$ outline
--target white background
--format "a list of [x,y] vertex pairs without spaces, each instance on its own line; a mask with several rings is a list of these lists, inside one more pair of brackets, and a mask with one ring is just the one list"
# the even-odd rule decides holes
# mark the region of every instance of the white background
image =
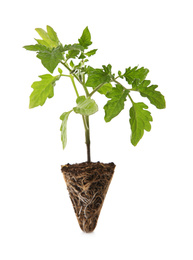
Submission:
[[[31,1],[2,1],[0,8],[1,44],[0,63],[1,67],[0,116],[0,148],[1,152],[0,163],[0,259],[5,260],[19,259],[24,260],[53,260],[72,259],[87,260],[91,259],[154,260],[193,260],[193,222],[192,111],[192,74],[193,46],[192,29],[193,21],[191,1],[186,0],[180,1],[167,0],[157,1],[150,0],[122,1],[75,1],[44,1],[38,0]],[[146,99],[142,100],[148,105],[154,119],[151,132],[146,134],[135,148],[130,143],[129,109],[130,103],[126,103],[125,110],[108,124],[104,122],[103,106],[107,100],[97,94],[95,97],[101,111],[91,117],[92,161],[112,162],[117,165],[114,177],[108,193],[95,231],[91,234],[84,234],[80,229],[73,210],[60,169],[61,164],[86,161],[86,151],[84,141],[84,132],[81,118],[75,114],[69,117],[68,128],[68,144],[63,152],[60,137],[60,115],[74,106],[75,96],[69,79],[62,79],[56,85],[54,98],[47,101],[43,107],[28,109],[31,82],[38,80],[38,75],[48,73],[34,53],[25,51],[22,46],[35,43],[34,38],[38,38],[35,27],[45,28],[47,24],[55,29],[61,42],[67,44],[76,42],[86,25],[90,29],[94,48],[98,48],[98,52],[90,61],[90,65],[97,67],[111,63],[115,73],[128,67],[137,65],[147,67],[150,71],[148,78],[154,84],[158,84],[161,92],[165,95],[167,107],[165,110],[157,110]],[[138,102],[143,99],[137,94],[133,99]]]

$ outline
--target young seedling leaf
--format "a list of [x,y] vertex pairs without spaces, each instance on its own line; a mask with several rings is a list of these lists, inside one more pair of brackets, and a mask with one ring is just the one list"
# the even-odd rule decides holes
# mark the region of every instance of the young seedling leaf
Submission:
[[106,65],[108,66],[102,65],[103,69],[106,74],[111,75],[112,74],[111,69],[112,69],[112,65],[110,64]]
[[47,32],[50,39],[57,44],[56,47],[59,43],[59,40],[57,34],[56,33],[52,27],[47,25]]
[[77,113],[82,114],[80,115],[88,116],[93,114],[97,112],[98,110],[98,106],[94,100],[90,98],[86,98],[85,96],[81,96],[79,97],[78,97],[76,101],[77,105],[77,106],[73,108],[74,112]]
[[58,48],[54,48],[51,50],[48,49],[44,51],[39,51],[37,55],[37,56],[41,61],[44,67],[51,73],[53,73],[54,70],[60,62],[62,59],[63,61],[63,55],[61,51],[60,46],[56,47]]
[[134,83],[132,82],[137,79],[139,83],[143,81],[146,77],[149,71],[149,70],[143,67],[142,67],[138,69],[137,65],[136,67],[135,67],[131,69],[131,67],[127,68],[124,74],[123,75],[128,83],[130,84]]
[[81,50],[69,50],[67,55],[66,56],[67,59],[74,58],[75,58],[79,55],[80,51]]
[[84,59],[86,58],[85,54],[82,52],[78,58],[83,60]]
[[[56,49],[57,45],[58,47],[59,41],[56,34],[53,29],[52,28],[48,26],[47,28],[49,32],[47,32],[41,28],[37,28],[35,29],[40,36],[44,42],[43,41],[44,45],[46,42],[46,46],[49,46],[51,49],[55,47]],[[53,34],[55,33],[55,35]]]
[[95,54],[96,54],[97,50],[98,49],[94,49],[90,51],[85,53],[85,55],[89,57]]
[[75,66],[75,65],[71,59],[70,63],[69,63],[72,68],[76,67]]
[[122,85],[117,84],[115,88],[111,88],[113,89],[105,95],[109,98],[111,98],[104,107],[105,113],[105,118],[104,118],[106,122],[109,122],[121,112],[124,108],[124,103],[129,92],[130,91],[126,89],[121,86]]
[[55,77],[49,74],[45,74],[45,75],[38,76],[41,78],[41,81],[35,81],[32,85],[33,91],[30,96],[30,101],[29,108],[33,108],[39,106],[39,105],[42,106],[45,102],[47,98],[52,98],[54,94],[54,88],[56,80],[60,79],[59,78],[59,76],[55,76]]
[[131,142],[135,147],[139,141],[143,136],[144,132],[144,130],[149,131],[151,130],[151,126],[150,121],[153,121],[152,117],[150,112],[146,110],[143,110],[148,108],[148,106],[142,102],[136,103],[133,102],[133,106],[130,109],[130,122],[132,134],[131,135]]
[[48,48],[49,49],[51,49],[49,44],[45,41],[40,39],[34,39],[38,42],[37,43]]
[[58,72],[60,73],[60,76],[63,72],[61,68],[58,68]]
[[103,86],[98,89],[98,92],[101,94],[108,95],[106,94],[112,90],[112,84],[110,83],[105,83]]
[[111,80],[111,78],[109,74],[102,69],[95,69],[89,66],[87,69],[88,77],[87,81],[86,82],[86,86],[91,87],[94,89],[101,84],[109,83]]
[[149,86],[150,82],[149,80],[144,80],[143,82],[139,83],[136,84],[135,80],[134,83],[132,85],[133,89],[139,91],[142,97],[147,97],[149,99],[150,103],[154,105],[159,109],[164,109],[166,106],[165,98],[164,97],[159,91],[155,90],[158,86],[157,85],[153,85]]
[[60,117],[60,118],[62,121],[61,127],[60,128],[61,134],[61,138],[63,149],[66,147],[67,141],[67,122],[69,115],[72,111],[72,110],[68,112],[64,112]]
[[36,45],[27,45],[22,48],[26,48],[24,49],[31,51],[46,51],[47,49],[47,47],[43,45],[39,44],[34,44]]
[[72,44],[74,45],[68,44],[70,45],[66,45],[63,47],[63,51],[68,51],[73,50],[84,51],[84,47],[79,44]]
[[89,30],[88,27],[86,27],[83,32],[79,40],[78,40],[81,46],[82,46],[86,49],[92,44],[91,39],[91,35]]

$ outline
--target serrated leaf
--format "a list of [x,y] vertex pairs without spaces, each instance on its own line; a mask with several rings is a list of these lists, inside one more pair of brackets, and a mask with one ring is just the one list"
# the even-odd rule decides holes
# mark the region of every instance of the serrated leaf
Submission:
[[68,59],[73,58],[76,58],[80,52],[79,50],[71,50],[67,52],[69,53],[66,55],[67,60]]
[[98,49],[94,49],[90,51],[85,53],[85,55],[89,57],[95,54],[96,54],[97,50]]
[[86,58],[85,54],[82,52],[78,58],[83,60],[84,59]]
[[86,49],[92,44],[91,39],[91,35],[89,30],[88,27],[86,27],[83,32],[80,38],[81,39],[78,39],[79,42],[81,46],[82,46]]
[[94,100],[90,98],[86,98],[85,96],[81,96],[79,97],[78,97],[76,101],[77,105],[77,106],[73,108],[74,112],[77,113],[82,114],[80,115],[88,116],[93,114],[97,112],[98,110],[98,106]]
[[60,46],[56,47],[58,48],[54,48],[51,50],[48,49],[44,51],[39,51],[39,54],[38,52],[37,56],[41,61],[43,65],[49,72],[53,73],[54,70],[63,58],[63,55],[61,51]]
[[[44,42],[44,44],[47,43],[45,44],[51,48],[57,47],[59,43],[59,42],[58,38],[54,40],[50,38],[52,37],[54,37],[53,34],[54,31],[53,30],[51,34],[51,30],[51,27],[47,27],[49,28],[49,33],[44,30],[41,28],[37,28],[35,29],[37,32],[41,37]],[[49,36],[51,35],[51,37]]]
[[56,76],[55,77],[49,74],[45,74],[45,75],[38,76],[41,78],[41,81],[35,81],[32,85],[33,91],[30,96],[30,101],[29,108],[33,108],[39,106],[39,105],[42,106],[45,102],[47,98],[49,98],[53,97],[54,93],[54,87],[56,80],[60,79],[58,78],[60,77]]
[[102,65],[102,66],[105,73],[111,75],[112,74],[111,69],[112,69],[112,65],[110,64],[106,65],[108,66]]
[[59,43],[59,40],[57,34],[52,27],[47,25],[47,32],[50,39],[57,44],[56,47]]
[[158,86],[157,85],[153,85],[149,86],[150,82],[149,80],[144,80],[144,81],[139,84],[140,83],[135,84],[135,80],[134,83],[132,85],[133,89],[139,91],[142,97],[147,97],[149,99],[150,103],[154,105],[159,109],[164,109],[166,106],[166,104],[164,96],[159,91],[155,90]]
[[37,44],[33,45],[27,45],[22,47],[26,49],[26,50],[33,51],[46,51],[47,49],[47,47],[40,44]]
[[109,83],[111,80],[111,78],[109,74],[105,72],[101,69],[95,69],[89,66],[87,69],[88,77],[87,81],[86,82],[86,86],[91,87],[94,89],[95,88],[101,84]]
[[63,149],[66,147],[67,141],[67,122],[69,115],[72,111],[68,111],[70,112],[64,112],[60,117],[60,118],[62,121],[61,127],[60,128],[61,134],[61,138]]
[[130,91],[126,89],[121,86],[122,85],[117,84],[115,88],[111,88],[113,89],[105,95],[109,98],[111,98],[104,107],[105,113],[105,118],[104,118],[106,122],[109,122],[121,112],[124,108],[124,103],[129,92]]
[[72,44],[74,45],[69,44],[67,46],[66,44],[63,48],[63,51],[75,50],[84,51],[84,47],[79,44]]
[[143,67],[142,67],[138,69],[137,65],[136,67],[135,67],[131,69],[131,67],[127,68],[124,74],[123,75],[128,83],[131,84],[137,79],[139,83],[143,81],[146,77],[149,71],[149,70]]
[[132,131],[131,138],[131,142],[135,147],[139,141],[143,136],[144,134],[144,130],[149,131],[151,130],[151,126],[150,121],[153,121],[152,117],[150,112],[146,110],[143,110],[148,108],[148,106],[142,102],[136,103],[133,102],[133,106],[130,109],[130,117],[131,133]]
[[53,49],[49,47],[51,46],[45,41],[40,39],[34,39],[38,42],[37,43],[50,49]]
[[105,84],[100,88],[98,90],[99,93],[101,94],[108,95],[106,94],[112,90],[112,84],[111,83],[107,83]]

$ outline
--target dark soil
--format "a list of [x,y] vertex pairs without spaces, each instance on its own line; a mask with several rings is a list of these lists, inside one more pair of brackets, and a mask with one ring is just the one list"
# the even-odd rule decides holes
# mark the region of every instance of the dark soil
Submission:
[[95,229],[100,212],[110,183],[114,172],[115,164],[113,163],[109,163],[107,164],[98,162],[93,164],[93,162],[89,163],[85,162],[86,163],[74,164],[69,164],[62,166],[62,170],[72,204],[81,229],[85,232],[91,232]]

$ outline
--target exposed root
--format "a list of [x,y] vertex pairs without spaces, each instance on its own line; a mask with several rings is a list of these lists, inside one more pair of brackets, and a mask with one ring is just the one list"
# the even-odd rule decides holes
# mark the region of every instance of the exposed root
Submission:
[[69,165],[62,166],[62,170],[69,194],[81,229],[85,232],[92,232],[96,226],[97,222],[108,188],[113,175],[114,170],[115,166],[114,163],[105,164],[98,162],[96,163],[85,163]]

